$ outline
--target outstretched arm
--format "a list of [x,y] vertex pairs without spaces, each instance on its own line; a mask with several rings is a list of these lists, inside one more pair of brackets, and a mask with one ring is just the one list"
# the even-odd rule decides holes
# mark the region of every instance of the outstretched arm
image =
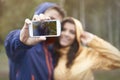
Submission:
[[[21,30],[17,30],[10,32],[5,41],[5,46],[6,52],[9,58],[10,59],[15,61],[17,58],[17,60],[22,57],[23,57],[23,54],[24,56],[27,50],[28,50],[33,46],[41,41],[47,40],[45,39],[47,38],[42,36],[42,37],[33,38],[29,37],[29,29],[28,28],[29,26],[28,25],[32,22],[28,19],[26,19],[23,27]],[[33,18],[37,20],[35,21],[38,21],[46,19],[44,15],[39,15],[36,17]]]

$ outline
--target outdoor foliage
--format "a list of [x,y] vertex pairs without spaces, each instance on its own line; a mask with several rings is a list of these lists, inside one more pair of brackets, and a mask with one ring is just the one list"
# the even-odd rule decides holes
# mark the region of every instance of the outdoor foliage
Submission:
[[[120,0],[46,0],[47,1],[54,2],[55,2],[61,5],[66,11],[68,16],[72,16],[78,19],[82,22],[84,29],[99,36],[108,41],[119,49],[120,49],[120,11]],[[4,43],[4,41],[8,33],[12,30],[17,29],[21,29],[24,23],[24,20],[27,18],[32,19],[32,17],[34,13],[34,11],[37,5],[45,1],[45,0],[0,0],[0,59],[4,60],[2,64],[2,62],[1,60],[0,67],[0,80],[6,80],[1,78],[1,70],[3,71],[2,67],[7,66],[7,57],[6,57],[3,45]],[[117,71],[103,72],[98,72],[94,75],[96,75],[96,80],[119,80],[120,73],[119,69],[118,71],[116,70]],[[7,69],[4,71],[8,73],[8,67],[6,67]],[[5,77],[7,75],[6,73]]]

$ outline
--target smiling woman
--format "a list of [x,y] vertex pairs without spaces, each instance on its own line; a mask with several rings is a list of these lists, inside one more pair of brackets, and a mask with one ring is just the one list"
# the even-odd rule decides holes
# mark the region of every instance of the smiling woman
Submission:
[[62,23],[62,29],[60,37],[56,41],[53,46],[53,56],[54,60],[53,61],[55,64],[54,75],[54,79],[57,80],[94,80],[94,76],[93,75],[94,71],[99,70],[110,70],[120,68],[120,51],[109,43],[95,35],[94,35],[91,33],[84,31],[80,22],[80,21],[74,18],[70,17],[66,18],[65,18]]
[[69,46],[74,42],[75,38],[75,25],[69,22],[66,22],[66,23],[62,29],[62,32],[60,38],[60,42],[61,46],[65,47],[68,46]]

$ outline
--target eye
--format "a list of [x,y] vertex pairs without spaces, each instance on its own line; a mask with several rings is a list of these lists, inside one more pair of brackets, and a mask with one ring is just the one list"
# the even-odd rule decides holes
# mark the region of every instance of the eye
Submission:
[[63,28],[62,27],[62,31],[65,31],[67,29]]
[[72,34],[75,34],[75,31],[74,30],[70,30],[71,35]]

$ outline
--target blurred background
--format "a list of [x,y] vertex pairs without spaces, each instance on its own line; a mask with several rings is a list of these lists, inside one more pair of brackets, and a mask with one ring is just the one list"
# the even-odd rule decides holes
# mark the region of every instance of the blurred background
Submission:
[[[120,50],[120,11],[120,0],[0,0],[0,80],[9,80],[8,77],[9,74],[8,61],[4,48],[4,41],[8,33],[12,30],[17,29],[21,29],[24,23],[24,21],[27,17],[28,18],[32,19],[33,14],[36,7],[37,6],[44,1],[55,2],[59,4],[66,10],[68,16],[72,16],[80,20],[86,30],[99,36],[109,42]],[[99,71],[95,72],[95,80],[120,80],[120,69],[116,70],[110,71]]]

